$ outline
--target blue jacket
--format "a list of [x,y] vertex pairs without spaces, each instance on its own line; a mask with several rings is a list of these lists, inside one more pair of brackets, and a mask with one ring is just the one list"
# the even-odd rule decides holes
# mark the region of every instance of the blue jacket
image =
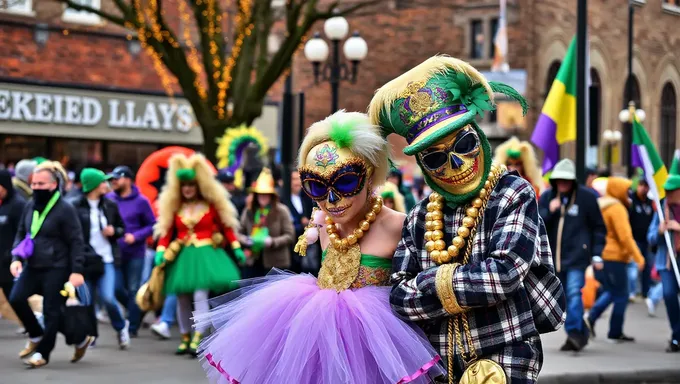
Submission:
[[[655,260],[655,266],[657,270],[665,270],[669,269],[670,263],[668,251],[664,234],[659,234],[658,230],[660,223],[658,213],[655,212],[647,233],[647,240],[650,247],[656,246],[657,250]],[[672,243],[674,243],[673,232],[670,233]]]
[[[592,257],[601,255],[605,245],[607,232],[598,203],[596,195],[588,188],[579,185],[575,185],[574,195],[565,197],[567,203],[564,208],[563,224],[560,233],[560,222],[562,218],[561,209],[551,213],[549,209],[550,203],[558,194],[554,189],[548,190],[541,195],[539,202],[539,212],[545,223],[555,263],[556,271],[560,272],[569,269],[586,269],[591,262]],[[560,238],[561,252],[557,250],[558,238]]]

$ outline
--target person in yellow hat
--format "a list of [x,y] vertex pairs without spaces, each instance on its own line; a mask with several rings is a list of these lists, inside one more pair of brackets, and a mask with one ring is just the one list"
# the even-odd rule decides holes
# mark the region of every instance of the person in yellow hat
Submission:
[[193,337],[191,337],[192,323],[192,302],[197,310],[208,309],[209,292],[226,292],[236,287],[234,281],[240,279],[240,273],[237,265],[225,252],[224,247],[230,245],[239,261],[244,262],[245,256],[235,233],[239,226],[236,210],[230,201],[228,194],[213,175],[210,165],[203,155],[195,154],[187,157],[181,153],[170,158],[166,182],[158,199],[158,219],[154,229],[155,237],[159,238],[156,256],[156,265],[165,265],[164,293],[177,295],[178,305],[178,323],[183,338],[175,354],[180,355],[190,354],[196,356],[199,342],[208,327],[197,327]]
[[246,253],[248,257],[244,271],[244,277],[255,277],[263,275],[272,268],[287,269],[291,266],[291,258],[290,249],[295,238],[295,232],[289,209],[279,201],[278,193],[272,173],[268,168],[264,168],[251,188],[247,208],[241,216],[241,234],[242,242],[247,245]]

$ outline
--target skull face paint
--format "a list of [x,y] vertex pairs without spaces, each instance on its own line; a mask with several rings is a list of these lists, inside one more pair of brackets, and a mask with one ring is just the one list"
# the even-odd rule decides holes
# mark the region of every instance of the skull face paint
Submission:
[[329,141],[313,147],[308,154],[304,165],[299,168],[303,189],[334,222],[340,224],[347,222],[361,212],[365,205],[370,193],[370,177],[372,173],[372,169],[363,159],[356,156],[349,150],[345,148],[338,148],[335,143]]
[[454,195],[462,195],[474,191],[483,181],[485,161],[479,136],[471,125],[467,125],[453,134],[439,141],[418,154],[418,159],[423,171],[429,175],[433,182],[443,190]]

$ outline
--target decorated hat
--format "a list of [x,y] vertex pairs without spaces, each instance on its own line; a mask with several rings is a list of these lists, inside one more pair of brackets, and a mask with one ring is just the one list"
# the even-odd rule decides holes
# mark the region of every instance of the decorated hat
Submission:
[[243,184],[243,165],[246,153],[246,149],[250,146],[256,147],[258,156],[263,159],[266,157],[269,149],[266,137],[256,128],[252,126],[241,125],[241,126],[226,129],[224,135],[218,139],[218,146],[216,156],[218,160],[217,164],[219,168],[229,170],[234,176],[234,184],[240,188]]
[[276,195],[277,193],[275,186],[275,181],[272,175],[271,170],[267,168],[263,168],[256,181],[250,190],[252,193],[263,194],[272,194]]
[[669,176],[666,181],[664,185],[664,190],[671,191],[675,190],[680,189],[680,157],[677,151],[672,162],[671,167],[669,171]]
[[528,107],[525,99],[511,87],[501,83],[487,81],[481,73],[464,61],[446,56],[434,56],[380,88],[369,105],[369,113],[373,124],[382,126],[385,135],[394,133],[405,138],[408,144],[404,151],[405,155],[414,155],[469,124],[474,123],[476,116],[495,109],[493,102],[493,92],[504,94],[520,103],[525,114]]

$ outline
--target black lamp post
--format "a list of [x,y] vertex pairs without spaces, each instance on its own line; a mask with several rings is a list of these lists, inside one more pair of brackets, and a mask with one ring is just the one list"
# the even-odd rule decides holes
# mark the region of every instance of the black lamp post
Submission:
[[351,65],[340,61],[340,42],[347,36],[349,29],[348,21],[340,15],[326,20],[324,27],[324,32],[331,42],[332,48],[331,60],[327,61],[329,54],[328,44],[322,39],[320,33],[315,33],[314,37],[307,42],[304,49],[305,57],[313,63],[315,81],[318,85],[320,80],[329,81],[331,88],[331,113],[338,111],[339,88],[340,82],[344,80],[354,83],[356,80],[359,63],[366,57],[368,50],[365,40],[356,32],[346,41],[343,47],[344,55]]

